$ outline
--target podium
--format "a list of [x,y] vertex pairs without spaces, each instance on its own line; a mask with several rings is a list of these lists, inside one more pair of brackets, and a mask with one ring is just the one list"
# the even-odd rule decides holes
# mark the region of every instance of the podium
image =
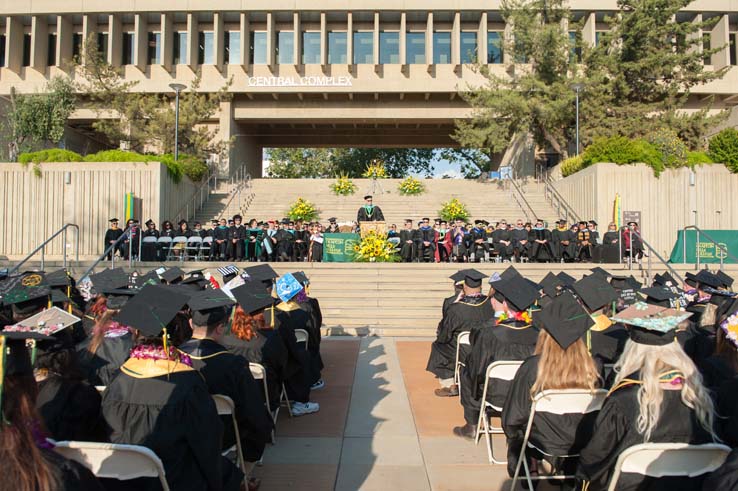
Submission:
[[362,238],[370,231],[375,231],[377,234],[384,235],[386,234],[386,222],[382,221],[361,221],[359,225],[360,225],[360,234]]

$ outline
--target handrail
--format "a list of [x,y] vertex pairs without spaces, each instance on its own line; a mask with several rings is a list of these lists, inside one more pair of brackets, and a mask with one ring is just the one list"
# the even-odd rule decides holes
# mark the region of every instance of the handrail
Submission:
[[[87,277],[102,260],[109,254],[111,254],[111,269],[115,268],[115,249],[118,244],[123,240],[127,238],[133,226],[126,228],[121,236],[116,239],[112,244],[107,247],[103,253],[92,265],[80,278]],[[130,264],[130,258],[132,258],[132,251],[129,250],[129,266]],[[140,236],[139,239],[140,242]]]
[[[652,269],[651,258],[653,254],[658,259],[681,284],[685,283],[681,276],[676,271],[642,236],[642,234],[638,231],[630,230],[630,233],[638,237],[643,245],[648,249],[646,277],[648,283],[650,284],[652,276],[651,273]],[[629,260],[628,269],[632,271],[633,257],[632,236],[631,238],[631,246],[629,249]],[[623,227],[619,232],[619,241],[621,241],[620,236],[628,227]],[[620,260],[622,263],[622,252],[620,255]]]
[[[189,221],[191,212],[192,217],[194,217],[198,209],[201,209],[204,204],[206,197],[210,195],[211,190],[217,188],[217,173],[211,171],[203,183],[201,183],[197,189],[188,200],[186,204],[180,208],[175,215],[174,220],[176,222],[182,219]],[[210,185],[211,181],[215,181],[213,185]],[[207,192],[203,192],[207,186]],[[184,210],[184,218],[181,217]]]
[[[242,202],[241,197],[241,193],[242,189],[247,188],[251,188],[252,184],[251,181],[251,177],[250,173],[246,173],[242,181],[237,183],[234,188],[230,189],[230,197],[223,208],[223,211],[227,211],[229,208],[233,200],[238,196],[239,210],[242,214],[244,211],[241,207]],[[248,196],[249,204],[253,195],[253,190]]]
[[[695,270],[700,270],[700,256],[699,251],[700,235],[703,235],[718,248],[728,257],[738,262],[738,258],[728,252],[727,248],[713,239],[710,235],[703,231],[695,225],[683,227],[684,234],[683,241],[684,239],[683,254],[683,263],[686,264],[686,232],[688,229],[692,229],[696,230],[696,245],[697,249],[696,253]],[[720,270],[722,270],[724,266],[724,256],[720,256]]]
[[67,267],[67,228],[74,227],[76,231],[75,252],[75,262],[79,263],[79,226],[71,223],[67,223],[52,235],[45,240],[22,260],[11,270],[7,273],[10,275],[17,271],[20,267],[39,251],[41,251],[41,269],[44,270],[45,264],[45,251],[46,245],[54,239],[60,234],[63,234],[63,266],[65,270]]
[[[537,219],[537,215],[525,197],[522,191],[513,178],[508,180],[512,185],[511,191],[511,195],[515,200],[519,207],[523,212],[526,217],[526,221],[532,221]],[[527,209],[521,204],[520,200],[526,205]]]
[[552,205],[556,207],[559,218],[561,218],[561,212],[563,208],[565,216],[563,217],[568,223],[570,216],[577,222],[581,222],[582,220],[571,205],[566,201],[556,189],[549,175],[543,178],[544,188],[544,196]]

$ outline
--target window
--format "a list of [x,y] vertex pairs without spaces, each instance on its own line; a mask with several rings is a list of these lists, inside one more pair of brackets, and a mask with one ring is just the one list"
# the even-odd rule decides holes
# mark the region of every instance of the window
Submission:
[[342,32],[332,31],[328,33],[328,64],[347,64],[347,32]]
[[253,64],[267,64],[267,35],[266,31],[255,31],[250,34],[251,40],[250,42],[251,58]]
[[23,39],[22,67],[23,66],[25,67],[30,66],[31,56],[31,34],[24,34]]
[[173,51],[173,64],[187,64],[187,32],[177,32],[174,34]]
[[353,51],[354,64],[373,64],[373,32],[355,32],[353,35]]
[[433,64],[451,64],[451,32],[433,32]]
[[569,53],[569,59],[574,60],[578,63],[581,63],[582,59],[581,42],[581,37],[579,31],[569,31],[569,46],[570,44]]
[[596,31],[595,34],[595,46],[599,46],[605,33],[604,31]]
[[[707,53],[711,48],[711,35],[708,33],[703,33],[703,52]],[[705,54],[703,57],[703,63],[707,65],[711,65],[712,63],[710,54]]]
[[473,31],[462,31],[460,39],[460,60],[462,64],[473,63],[477,61],[477,33]]
[[214,33],[211,31],[205,31],[203,32],[199,32],[198,37],[198,64],[203,65],[210,65],[214,64]]
[[[98,51],[101,55],[104,60],[107,60],[108,50],[108,33],[97,33],[97,43]],[[124,42],[125,45],[125,39]]]
[[425,49],[425,32],[408,32],[406,35],[406,64],[426,64]]
[[56,52],[57,38],[56,34],[48,34],[47,60],[47,66],[56,66]]
[[729,41],[729,45],[730,65],[738,65],[738,33],[730,33]]
[[123,34],[123,44],[122,65],[129,65],[133,64],[134,59],[133,58],[135,42],[135,37],[133,32],[127,32]]
[[294,64],[295,61],[293,56],[294,48],[294,35],[293,31],[279,31],[277,34],[278,39],[277,52],[277,64]]
[[399,32],[393,31],[381,31],[379,34],[379,52],[380,64],[399,64]]
[[82,40],[82,33],[73,33],[72,40],[72,54],[73,58],[78,58],[81,56]]
[[303,32],[302,50],[302,64],[320,64],[321,44],[320,32]]
[[5,57],[6,39],[5,35],[0,35],[0,67],[5,67]]
[[147,60],[149,65],[156,65],[161,64],[161,34],[158,32],[148,32],[148,47]]
[[487,63],[492,64],[499,64],[503,63],[503,49],[502,38],[503,40],[502,32],[496,31],[488,31],[487,36]]
[[225,49],[225,54],[224,59],[226,64],[238,65],[241,64],[240,43],[240,31],[227,31],[225,35],[224,45]]

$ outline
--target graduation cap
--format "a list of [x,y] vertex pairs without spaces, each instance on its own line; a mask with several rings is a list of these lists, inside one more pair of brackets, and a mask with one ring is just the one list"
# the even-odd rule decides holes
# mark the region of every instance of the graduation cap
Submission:
[[204,327],[217,325],[227,319],[229,313],[227,308],[234,304],[234,301],[224,292],[218,289],[210,289],[197,292],[191,296],[187,302],[192,312],[192,320],[194,324]]
[[287,273],[278,279],[276,283],[276,293],[279,299],[283,302],[287,302],[303,289],[303,287],[291,273]]
[[610,285],[619,290],[628,289],[637,290],[642,287],[642,283],[638,282],[631,274],[627,276],[612,276],[610,279]]
[[245,269],[245,271],[253,280],[258,281],[270,282],[280,276],[269,264],[260,264]]
[[147,285],[152,285],[161,284],[161,280],[156,270],[152,270],[142,275],[137,275],[133,280],[133,287],[140,289]]
[[734,281],[734,279],[730,276],[725,273],[721,270],[718,270],[715,274],[716,278],[721,282],[723,287],[726,288],[731,288]]
[[62,291],[55,289],[51,289],[51,303],[53,304],[60,303],[73,302],[71,298]]
[[160,274],[161,279],[170,284],[176,283],[180,282],[183,277],[184,277],[185,273],[181,268],[174,266],[176,267],[168,268],[167,270]]
[[130,298],[139,293],[139,290],[130,289],[124,288],[119,289],[109,290],[105,292],[107,297],[106,304],[107,308],[112,309],[119,310],[127,303]]
[[553,297],[557,296],[559,292],[559,288],[564,286],[564,284],[556,275],[551,272],[548,272],[538,285],[541,290],[549,297]]
[[596,274],[603,277],[607,279],[614,276],[602,268],[598,266],[598,267],[593,268],[589,270],[594,274]]
[[46,336],[50,336],[68,327],[81,320],[81,319],[57,307],[51,307],[28,318],[13,325],[6,326],[3,333],[10,332],[34,332]]
[[33,313],[39,309],[47,306],[51,290],[40,273],[29,273],[24,275],[6,280],[10,285],[10,289],[2,295],[2,300],[3,304],[12,306],[13,314],[26,315]]
[[572,286],[576,281],[576,279],[570,275],[563,271],[560,272],[556,274],[557,278],[565,285],[563,286]]
[[463,270],[460,270],[448,277],[454,282],[454,285],[458,285],[463,283],[464,281],[464,275]]
[[257,312],[273,305],[275,299],[261,287],[256,287],[252,284],[247,283],[233,290],[232,293],[241,307],[246,313],[251,314]]
[[129,301],[125,305],[115,317],[119,323],[139,330],[144,335],[150,337],[157,336],[166,328],[168,324],[188,301],[188,296],[178,292],[174,288],[163,285],[147,285],[141,290],[140,294],[135,296]]
[[674,341],[676,337],[676,327],[683,321],[690,317],[692,313],[642,302],[638,302],[611,318],[614,322],[618,322],[632,326],[629,330],[630,339],[639,344],[658,346],[666,345]]
[[303,271],[299,271],[297,272],[293,272],[292,274],[295,279],[301,284],[304,286],[306,286],[310,284],[309,280],[305,273]]
[[363,198],[364,200],[373,199],[373,196],[371,195],[365,195]]
[[61,269],[45,275],[45,280],[48,285],[52,288],[66,287],[72,285],[72,279],[69,274],[65,269]]
[[503,278],[502,277],[499,273],[495,272],[493,272],[489,277],[488,283],[491,285],[501,280]]
[[118,218],[112,218],[108,220],[108,221],[112,223],[113,222],[117,222],[119,221]]
[[502,279],[506,279],[510,278],[514,276],[523,276],[512,266],[510,266],[500,275]]
[[463,275],[465,285],[471,288],[476,288],[480,287],[483,279],[487,277],[487,274],[482,273],[475,269],[465,269],[458,272]]
[[659,285],[669,287],[678,287],[679,285],[678,281],[673,278],[667,271],[662,274],[656,274],[653,281],[654,285],[658,284]]
[[[28,376],[33,375],[33,365],[31,360],[31,356],[26,346],[26,340],[38,341],[50,339],[49,337],[34,331],[27,330],[25,331],[0,331],[0,419],[4,419],[2,410],[4,381],[6,375],[21,376]],[[0,421],[4,427],[7,421]]]
[[719,288],[722,286],[722,282],[720,278],[707,270],[700,270],[695,277],[697,281],[703,285],[715,288]]
[[617,300],[619,296],[616,290],[601,276],[596,274],[593,274],[585,277],[572,285],[573,290],[591,312],[595,311]]
[[534,325],[547,331],[561,348],[565,350],[583,336],[596,323],[587,312],[577,301],[570,292],[565,291],[543,309],[534,313],[533,318]]
[[679,295],[668,288],[661,286],[655,286],[657,287],[644,288],[638,291],[645,297],[646,303],[666,307],[674,306],[674,300],[680,297]]
[[129,282],[129,275],[121,268],[116,268],[114,269],[107,269],[95,274],[90,275],[89,279],[97,292],[102,293],[110,290],[123,288],[127,286]]
[[504,278],[495,283],[495,298],[499,301],[505,301],[517,311],[524,311],[534,303],[539,296],[538,289],[519,275],[504,279]]

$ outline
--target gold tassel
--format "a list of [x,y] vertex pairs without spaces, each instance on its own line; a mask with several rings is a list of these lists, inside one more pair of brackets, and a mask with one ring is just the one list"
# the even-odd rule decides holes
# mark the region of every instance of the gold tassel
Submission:
[[37,353],[37,345],[36,340],[31,340],[31,366],[35,365]]
[[275,327],[275,321],[274,316],[275,318],[274,308],[274,304],[272,304],[270,308],[269,307],[271,313],[270,320],[270,325],[272,329]]

